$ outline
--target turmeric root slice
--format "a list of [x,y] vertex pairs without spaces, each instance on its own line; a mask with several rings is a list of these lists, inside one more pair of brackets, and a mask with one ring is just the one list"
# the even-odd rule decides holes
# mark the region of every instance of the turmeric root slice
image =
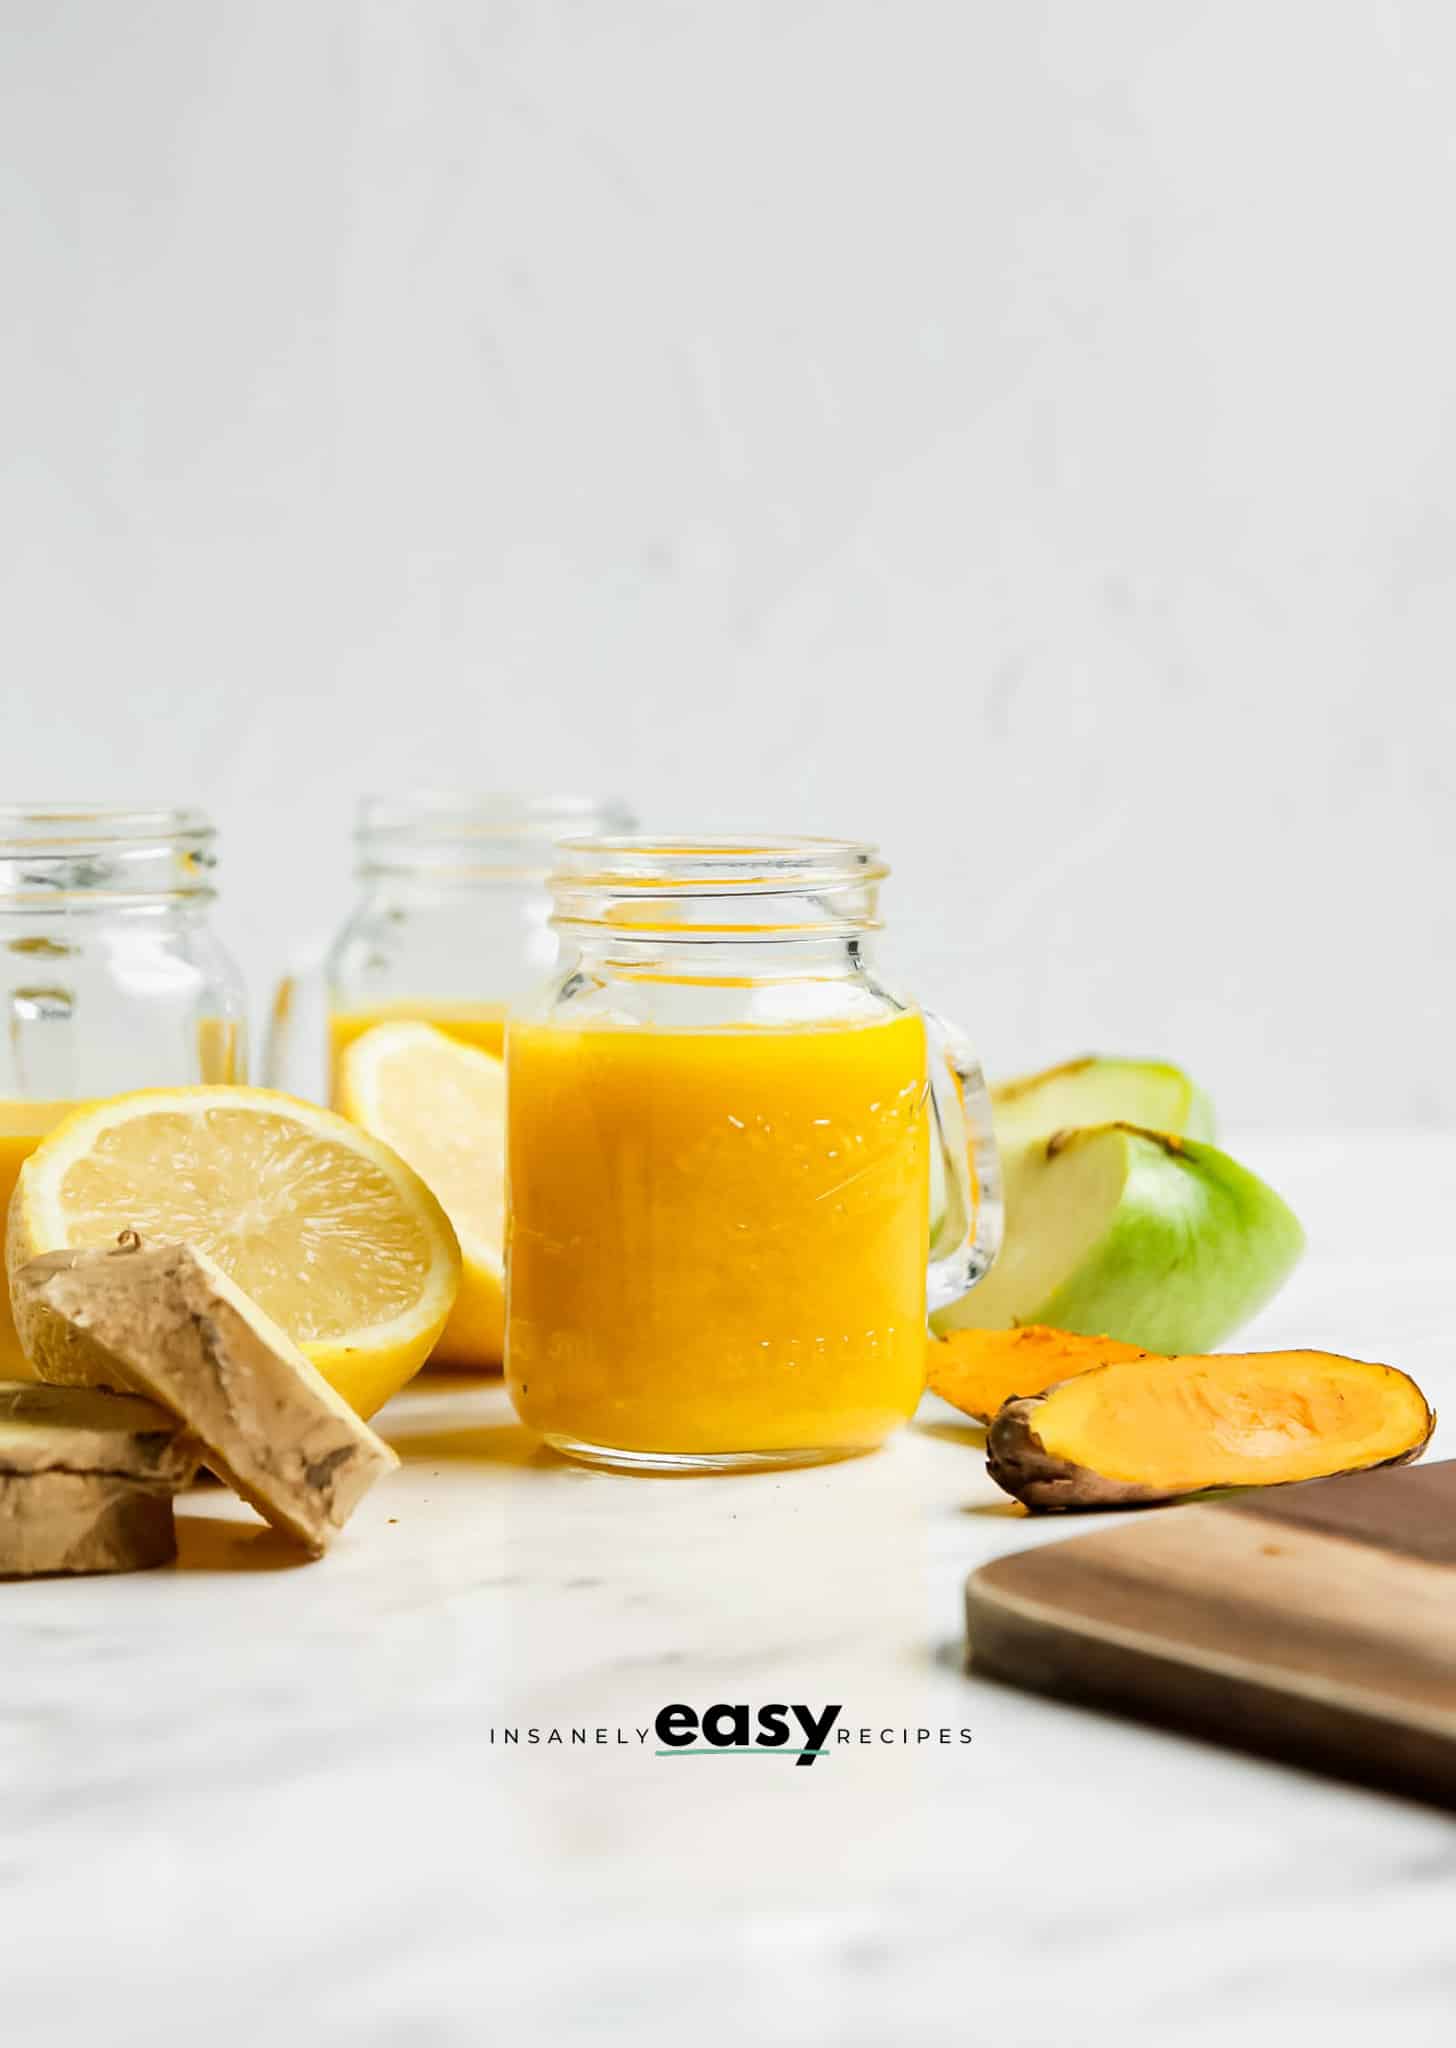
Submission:
[[988,1424],[1005,1402],[1019,1395],[1032,1395],[1102,1364],[1146,1356],[1138,1346],[1108,1337],[1089,1337],[1034,1324],[1010,1330],[958,1330],[928,1345],[928,1385],[934,1393],[975,1420]]
[[1043,1393],[1008,1401],[992,1420],[987,1439],[988,1471],[997,1484],[1036,1511],[1128,1507],[1179,1499],[1208,1489],[1280,1484],[1410,1461],[1425,1449],[1436,1417],[1413,1380],[1393,1367],[1312,1351],[1244,1355],[1145,1357],[1098,1366]]
[[290,1338],[199,1249],[185,1244],[147,1243],[128,1231],[115,1249],[92,1248],[44,1254],[22,1265],[12,1277],[12,1292],[40,1337],[34,1360],[41,1370],[129,1388],[170,1409],[204,1447],[209,1462],[268,1522],[320,1556],[370,1486],[399,1460],[323,1378]]

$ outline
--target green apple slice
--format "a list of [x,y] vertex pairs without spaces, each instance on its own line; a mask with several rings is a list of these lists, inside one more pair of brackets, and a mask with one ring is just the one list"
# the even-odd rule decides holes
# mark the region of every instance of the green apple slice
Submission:
[[1118,1122],[1207,1141],[1215,1135],[1211,1102],[1184,1071],[1170,1063],[1126,1058],[1090,1056],[1003,1083],[991,1090],[997,1140],[1004,1151],[1064,1129]]
[[968,1296],[935,1316],[936,1329],[1003,1328],[1036,1322],[1072,1332],[1110,1336],[1165,1354],[1210,1351],[1271,1298],[1298,1260],[1305,1240],[1298,1221],[1276,1192],[1216,1147],[1120,1123],[1063,1131],[1019,1148],[1005,1160],[1006,1233],[1001,1254],[988,1275]]

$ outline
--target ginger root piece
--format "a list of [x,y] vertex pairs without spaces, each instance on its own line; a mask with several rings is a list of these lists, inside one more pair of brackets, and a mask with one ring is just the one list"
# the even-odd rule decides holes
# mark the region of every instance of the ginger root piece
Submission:
[[928,1344],[927,1363],[929,1390],[977,1421],[987,1425],[1005,1402],[1019,1395],[1032,1395],[1099,1365],[1146,1356],[1138,1346],[1108,1337],[1085,1336],[1034,1324],[1005,1331],[959,1330]]
[[0,1578],[127,1571],[165,1565],[176,1557],[173,1496],[195,1473],[201,1449],[163,1409],[133,1396],[24,1383],[0,1383]]
[[319,1556],[373,1482],[399,1460],[316,1370],[296,1345],[202,1252],[186,1244],[145,1243],[133,1232],[123,1232],[117,1246],[48,1253],[23,1264],[12,1277],[12,1291],[33,1331],[32,1362],[45,1379],[70,1381],[78,1377],[143,1393],[180,1417],[205,1448],[207,1459],[265,1519]]
[[1425,1449],[1436,1420],[1416,1383],[1396,1368],[1314,1351],[1206,1356],[1146,1357],[1098,1366],[1043,1393],[1008,1401],[993,1419],[987,1437],[988,1471],[997,1484],[1036,1511],[1127,1507],[1174,1500],[1212,1488],[1280,1484],[1410,1461]]

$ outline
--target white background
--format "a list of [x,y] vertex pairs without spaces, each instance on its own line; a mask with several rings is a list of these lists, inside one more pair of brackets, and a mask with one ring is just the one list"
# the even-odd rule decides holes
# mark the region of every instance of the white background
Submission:
[[967,1023],[996,1071],[1099,1046],[1181,1056],[1236,1123],[1452,1122],[1453,937],[1456,8],[1434,0],[344,0],[4,0],[0,12],[0,617],[7,798],[155,795],[210,804],[225,831],[223,923],[260,995],[286,949],[343,908],[355,794],[413,783],[623,790],[659,828],[799,828],[879,838],[897,869],[888,900],[904,976]]

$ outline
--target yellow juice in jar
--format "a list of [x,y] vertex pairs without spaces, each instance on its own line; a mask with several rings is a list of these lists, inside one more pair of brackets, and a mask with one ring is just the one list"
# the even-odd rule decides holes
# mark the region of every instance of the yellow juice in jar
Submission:
[[429,1023],[457,1040],[500,1057],[504,1051],[506,1008],[504,1004],[451,1003],[428,999],[402,999],[370,1006],[329,1011],[330,1099],[337,1100],[337,1072],[339,1059],[345,1049],[366,1031],[380,1024],[410,1021]]
[[236,1020],[206,1015],[197,1022],[197,1071],[195,1079],[204,1084],[233,1084],[247,1080],[242,1049],[242,1033]]
[[869,1450],[914,1411],[925,1380],[929,1127],[925,1025],[914,1012],[871,1023],[694,1030],[513,1023],[509,1041],[508,1385],[521,1419],[549,1438],[654,1455]]
[[[0,1101],[0,1232],[3,1227],[20,1169],[44,1136],[73,1110],[82,1106],[78,1101]],[[20,1350],[10,1313],[8,1285],[0,1302],[0,1379],[30,1378],[34,1377]]]

